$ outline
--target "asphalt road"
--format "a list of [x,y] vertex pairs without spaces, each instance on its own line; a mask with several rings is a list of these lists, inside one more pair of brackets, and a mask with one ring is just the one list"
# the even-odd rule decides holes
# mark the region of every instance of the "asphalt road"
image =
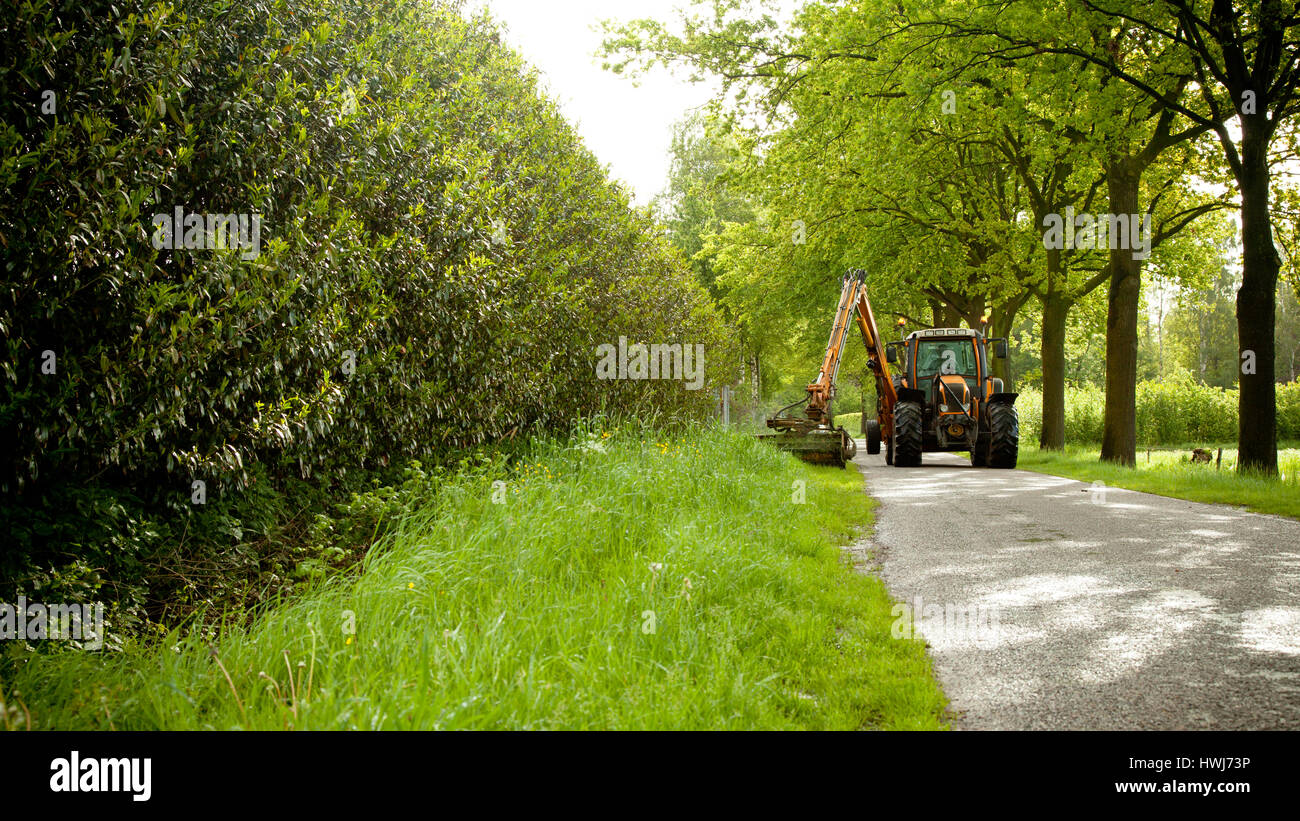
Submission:
[[1030,472],[971,468],[968,461],[950,454],[925,454],[923,468],[893,468],[861,447],[855,462],[866,475],[868,491],[880,501],[871,553],[894,598],[920,611],[914,623],[927,640],[958,729],[1300,729],[1300,522],[1217,505],[1200,504]]

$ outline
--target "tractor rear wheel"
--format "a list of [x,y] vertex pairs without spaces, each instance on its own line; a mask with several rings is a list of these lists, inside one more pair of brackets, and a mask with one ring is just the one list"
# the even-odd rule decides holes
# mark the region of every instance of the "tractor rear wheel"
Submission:
[[1018,415],[1013,405],[996,403],[989,406],[990,436],[988,458],[988,466],[995,468],[1013,468],[1017,465],[1019,432],[1018,423]]
[[865,427],[865,432],[867,453],[874,455],[880,453],[881,439],[881,432],[878,420],[867,420]]
[[971,466],[975,467],[985,467],[988,463],[988,454],[989,436],[987,435],[978,438],[970,453]]
[[919,404],[912,402],[901,402],[896,405],[894,417],[894,466],[899,467],[916,467],[921,465],[922,457],[922,410]]

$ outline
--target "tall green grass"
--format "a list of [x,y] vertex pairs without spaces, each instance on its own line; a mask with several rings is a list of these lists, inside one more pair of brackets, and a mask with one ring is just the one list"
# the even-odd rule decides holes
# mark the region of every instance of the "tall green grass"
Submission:
[[195,626],[156,645],[108,655],[70,651],[9,657],[10,680],[1,684],[11,725],[53,729],[362,728],[941,728],[945,705],[921,643],[890,638],[892,602],[880,580],[851,569],[841,548],[871,521],[870,504],[857,471],[808,467],[744,435],[703,430],[668,439],[625,429],[590,432],[570,442],[538,442],[513,465],[493,460],[429,488],[427,501],[403,519],[368,553],[361,574],[327,579],[300,598],[274,606],[248,628]]
[[1253,511],[1300,518],[1300,449],[1279,450],[1279,478],[1270,479],[1238,474],[1235,469],[1237,453],[1235,449],[1223,449],[1221,465],[1192,463],[1189,458],[1190,447],[1180,450],[1138,450],[1136,467],[1128,468],[1099,461],[1099,449],[1088,447],[1069,447],[1063,452],[1045,452],[1032,447],[1024,447],[1023,440],[1018,463],[1021,468],[1088,481],[1101,481],[1108,485],[1193,501],[1244,506]]

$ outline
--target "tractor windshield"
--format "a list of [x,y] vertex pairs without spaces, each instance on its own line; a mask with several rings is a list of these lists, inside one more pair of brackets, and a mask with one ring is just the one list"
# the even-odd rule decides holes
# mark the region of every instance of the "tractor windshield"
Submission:
[[916,376],[919,384],[937,374],[953,374],[973,378],[977,377],[977,363],[975,346],[970,338],[945,340],[924,340],[919,343],[916,364]]

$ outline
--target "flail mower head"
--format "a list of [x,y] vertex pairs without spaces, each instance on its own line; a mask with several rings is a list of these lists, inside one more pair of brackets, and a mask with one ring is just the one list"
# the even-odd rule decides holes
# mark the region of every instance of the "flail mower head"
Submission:
[[774,435],[763,435],[758,438],[809,463],[831,465],[843,468],[856,456],[856,442],[843,427],[835,428],[822,419],[812,419],[807,416],[785,415],[790,409],[806,404],[806,400],[784,408],[766,422],[768,427],[779,432]]

